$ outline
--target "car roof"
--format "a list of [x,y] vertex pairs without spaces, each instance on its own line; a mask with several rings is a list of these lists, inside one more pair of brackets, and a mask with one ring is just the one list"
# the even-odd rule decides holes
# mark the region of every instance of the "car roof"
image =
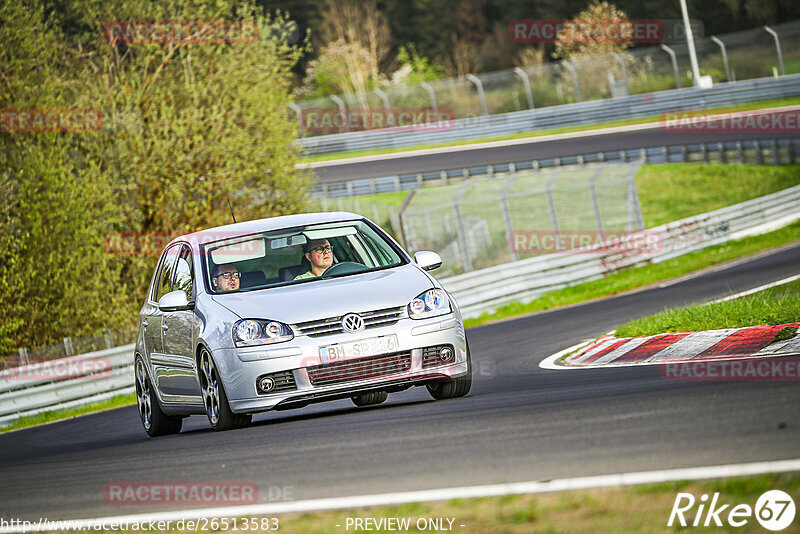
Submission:
[[188,241],[192,243],[199,243],[215,241],[224,238],[261,232],[314,224],[342,221],[364,219],[362,215],[342,211],[338,212],[323,212],[298,214],[274,217],[242,222],[206,229],[176,237],[172,240],[168,246],[176,242]]

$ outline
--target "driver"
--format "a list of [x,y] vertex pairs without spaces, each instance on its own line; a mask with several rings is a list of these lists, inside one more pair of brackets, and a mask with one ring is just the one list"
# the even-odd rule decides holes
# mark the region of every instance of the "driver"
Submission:
[[240,279],[240,274],[236,266],[232,264],[223,264],[216,267],[212,280],[214,287],[217,291],[224,292],[235,291],[239,289]]
[[294,280],[313,278],[321,275],[333,264],[333,248],[327,239],[320,239],[316,240],[309,240],[304,247],[305,257],[309,260],[311,266],[310,270],[296,276]]

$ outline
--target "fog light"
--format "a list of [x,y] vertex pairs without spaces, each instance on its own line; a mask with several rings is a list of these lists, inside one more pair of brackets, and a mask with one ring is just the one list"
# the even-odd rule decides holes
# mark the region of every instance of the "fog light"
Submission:
[[269,377],[264,377],[259,380],[259,388],[264,392],[268,392],[275,388],[275,382],[273,378]]
[[445,347],[440,350],[439,356],[440,360],[444,362],[451,361],[453,356],[453,354],[452,350],[448,347]]

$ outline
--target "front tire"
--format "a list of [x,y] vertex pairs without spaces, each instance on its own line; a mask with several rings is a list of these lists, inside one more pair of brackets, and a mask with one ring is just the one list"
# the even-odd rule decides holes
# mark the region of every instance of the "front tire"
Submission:
[[135,366],[135,382],[137,401],[140,419],[148,435],[152,437],[179,433],[182,426],[182,418],[166,415],[161,408],[142,359],[137,358]]
[[199,377],[206,414],[213,430],[222,431],[247,426],[251,421],[251,414],[236,414],[231,411],[217,368],[209,351],[204,348],[201,353],[200,362]]
[[389,394],[385,391],[376,391],[351,397],[352,402],[358,407],[364,406],[375,405],[380,404],[387,400]]
[[468,341],[466,345],[467,351],[467,373],[463,376],[451,380],[441,381],[434,381],[426,384],[429,393],[434,399],[438,400],[461,397],[465,396],[471,390],[472,376],[472,369],[471,356]]

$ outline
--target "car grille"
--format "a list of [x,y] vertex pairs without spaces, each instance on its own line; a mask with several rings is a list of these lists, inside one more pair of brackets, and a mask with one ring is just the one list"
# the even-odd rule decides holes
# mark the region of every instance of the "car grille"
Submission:
[[[438,345],[423,348],[422,355],[422,367],[425,368],[435,367],[453,363],[455,360],[455,352],[452,345]],[[445,361],[440,358],[440,351],[446,347],[451,349],[451,357]]]
[[392,375],[409,371],[411,367],[411,351],[393,354],[349,360],[311,367],[307,369],[310,382],[313,386],[318,386],[350,382]]
[[[289,370],[285,371],[279,372],[259,376],[255,383],[259,394],[270,394],[283,391],[296,390],[297,388],[294,377],[293,371]],[[275,381],[275,386],[270,391],[266,392],[262,391],[258,385],[260,380],[265,377],[270,377]]]
[[[297,323],[295,327],[297,335],[306,335],[312,337],[317,337],[335,333],[339,333],[343,332],[341,324],[342,316],[338,316],[319,320]],[[365,324],[365,329],[373,328],[395,324],[401,317],[406,306],[397,307],[359,313],[363,319]]]

